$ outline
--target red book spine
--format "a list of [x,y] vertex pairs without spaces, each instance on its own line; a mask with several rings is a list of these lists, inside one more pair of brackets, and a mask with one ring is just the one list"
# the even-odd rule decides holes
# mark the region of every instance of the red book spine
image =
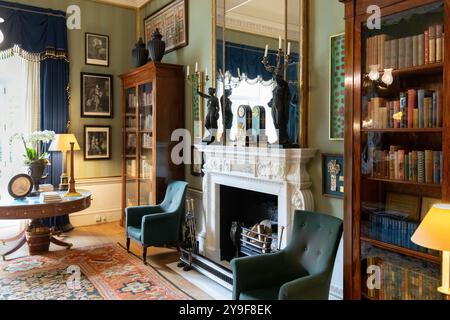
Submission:
[[[394,114],[398,115],[398,114],[400,111],[400,102],[399,100],[395,100],[394,103]],[[400,120],[395,119],[394,122],[394,128],[400,128]]]
[[424,56],[425,64],[429,64],[430,63],[429,48],[429,32],[428,30],[424,32]]
[[416,108],[416,90],[412,89],[408,91],[408,128],[413,128],[414,126],[414,108]]

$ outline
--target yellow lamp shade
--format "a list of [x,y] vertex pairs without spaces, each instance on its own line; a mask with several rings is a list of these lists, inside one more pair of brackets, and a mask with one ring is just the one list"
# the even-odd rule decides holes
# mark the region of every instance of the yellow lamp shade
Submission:
[[72,141],[74,144],[74,151],[79,151],[80,147],[74,134],[56,134],[54,139],[51,144],[49,148],[49,151],[54,152],[65,152],[70,151]]
[[450,251],[450,204],[437,204],[432,207],[414,234],[411,239],[414,243],[427,248],[442,251]]

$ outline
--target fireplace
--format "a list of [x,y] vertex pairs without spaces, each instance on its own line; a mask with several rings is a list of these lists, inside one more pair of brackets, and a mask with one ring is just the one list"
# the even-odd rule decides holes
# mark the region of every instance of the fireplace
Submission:
[[[222,261],[229,261],[238,256],[243,256],[270,253],[272,245],[277,248],[278,216],[278,198],[274,195],[221,185],[220,190],[220,253]],[[270,229],[270,232],[266,232],[265,229]],[[264,225],[260,226],[263,221]]]

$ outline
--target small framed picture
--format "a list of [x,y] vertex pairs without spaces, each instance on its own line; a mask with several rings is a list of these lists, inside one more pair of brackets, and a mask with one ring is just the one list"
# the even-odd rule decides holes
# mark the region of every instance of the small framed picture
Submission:
[[109,65],[109,36],[90,33],[85,33],[85,63],[88,65],[92,65],[108,67]]
[[113,75],[107,75],[87,73],[81,73],[81,117],[102,118],[113,118]]
[[84,127],[84,156],[85,160],[107,160],[111,159],[111,126],[88,126],[88,125]]
[[191,153],[191,174],[194,176],[203,176],[203,171],[202,171],[204,163],[203,153],[198,150],[195,146],[192,146]]
[[335,154],[322,154],[322,179],[323,177],[322,186],[322,194],[327,197],[342,199],[344,198],[344,159],[343,155]]

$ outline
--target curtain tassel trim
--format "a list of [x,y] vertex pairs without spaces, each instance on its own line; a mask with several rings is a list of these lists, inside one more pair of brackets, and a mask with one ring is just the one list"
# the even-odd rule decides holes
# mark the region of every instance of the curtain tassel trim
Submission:
[[17,45],[13,47],[2,51],[0,51],[0,60],[8,59],[18,55],[22,58],[31,62],[40,62],[47,59],[61,59],[69,62],[66,51],[55,50],[53,49],[48,49],[44,52],[40,53],[31,53],[26,51],[22,49]]

